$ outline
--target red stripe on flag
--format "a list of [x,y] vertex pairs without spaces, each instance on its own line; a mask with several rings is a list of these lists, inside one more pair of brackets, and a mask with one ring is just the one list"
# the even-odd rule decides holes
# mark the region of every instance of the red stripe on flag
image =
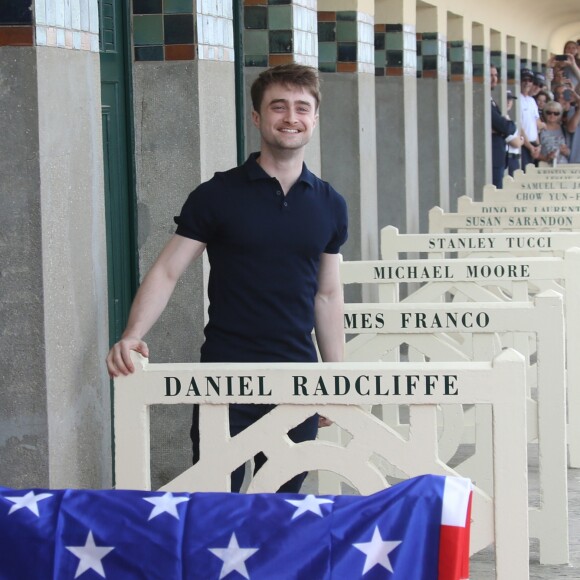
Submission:
[[469,553],[471,512],[472,494],[470,493],[465,523],[464,527],[444,525],[441,525],[440,532],[439,563],[438,580],[467,580],[469,577]]

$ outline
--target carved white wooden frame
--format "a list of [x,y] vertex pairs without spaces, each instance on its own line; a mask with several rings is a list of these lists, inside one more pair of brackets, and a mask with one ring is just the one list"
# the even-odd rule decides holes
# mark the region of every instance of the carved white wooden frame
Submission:
[[[389,360],[389,353],[397,352],[402,343],[409,345],[409,351],[421,357],[428,356],[431,361],[491,360],[501,348],[500,335],[517,330],[523,333],[533,333],[536,364],[528,366],[528,396],[531,377],[538,386],[537,401],[528,398],[528,441],[538,440],[539,466],[540,507],[530,507],[530,537],[540,538],[540,562],[544,564],[563,564],[569,562],[567,473],[566,464],[566,421],[563,308],[561,295],[551,292],[535,297],[534,303],[425,304],[421,303],[375,304],[347,304],[345,314],[369,320],[381,320],[380,328],[345,328],[346,332],[359,334],[346,345],[347,361]],[[488,467],[491,462],[491,423],[484,407],[477,415],[475,454],[454,468],[491,494],[493,482]],[[439,457],[447,462],[455,453],[470,425],[460,406],[446,405],[439,437]],[[465,315],[472,322],[482,311],[488,316],[485,328],[459,326],[455,331],[442,328],[418,328],[411,324],[402,325],[402,316],[422,314],[431,322],[437,314],[443,321],[450,312],[460,321]],[[464,335],[470,335],[469,340],[460,342]]]
[[[492,407],[494,492],[493,499],[476,486],[473,499],[472,551],[477,551],[495,540],[497,577],[527,580],[529,567],[525,361],[519,353],[507,349],[490,363],[412,363],[228,364],[150,364],[134,352],[137,370],[132,375],[115,379],[115,461],[117,486],[121,488],[150,489],[149,436],[149,406],[157,404],[200,404],[201,460],[162,489],[184,491],[225,491],[229,489],[229,473],[261,450],[270,458],[250,484],[249,492],[273,491],[290,477],[305,470],[326,469],[341,474],[362,493],[371,493],[388,486],[387,479],[374,467],[373,456],[382,456],[409,477],[425,473],[456,474],[437,457],[437,408],[452,399],[455,404],[488,404]],[[446,395],[437,387],[430,396],[424,392],[395,396],[387,402],[410,404],[410,424],[408,441],[360,406],[385,404],[385,395],[362,396],[356,393],[319,397],[293,396],[292,377],[300,375],[313,385],[321,378],[329,386],[340,375],[353,383],[361,376],[381,376],[385,386],[394,384],[395,376],[416,376],[419,384],[440,380],[444,376],[455,376],[456,395]],[[261,376],[266,385],[275,385],[267,401],[257,395],[232,397],[212,395],[166,397],[165,376],[177,377],[185,386],[195,377],[197,384],[204,384],[205,376],[246,376],[251,383]],[[285,435],[288,429],[319,410],[351,434],[352,438],[347,447],[320,441],[295,444]],[[282,405],[234,438],[229,437],[227,403],[273,403]]]

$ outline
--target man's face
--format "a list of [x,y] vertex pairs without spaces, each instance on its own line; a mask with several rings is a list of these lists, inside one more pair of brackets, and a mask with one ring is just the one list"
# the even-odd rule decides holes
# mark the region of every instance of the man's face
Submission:
[[496,68],[492,66],[490,69],[490,81],[491,89],[494,90],[498,83],[498,73]]
[[276,84],[269,87],[264,94],[259,112],[252,111],[252,120],[254,124],[260,131],[262,142],[262,148],[268,147],[272,150],[297,150],[302,148],[310,141],[318,119],[316,100],[310,93],[303,88]]
[[524,95],[528,95],[530,94],[533,87],[533,79],[530,77],[526,76],[521,79],[521,91]]

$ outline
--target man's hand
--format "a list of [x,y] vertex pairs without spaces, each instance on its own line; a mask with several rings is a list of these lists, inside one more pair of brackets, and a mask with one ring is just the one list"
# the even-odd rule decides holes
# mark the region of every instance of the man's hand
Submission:
[[135,369],[131,360],[130,351],[137,351],[145,357],[149,356],[148,348],[146,343],[140,339],[135,337],[124,337],[112,347],[106,359],[107,367],[111,379],[121,375],[127,375],[133,373]]
[[333,422],[333,421],[323,416],[319,415],[318,426],[319,428],[332,426]]

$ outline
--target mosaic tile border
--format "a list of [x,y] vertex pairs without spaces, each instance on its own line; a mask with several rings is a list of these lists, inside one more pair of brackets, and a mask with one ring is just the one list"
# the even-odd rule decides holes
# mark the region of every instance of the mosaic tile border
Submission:
[[374,24],[375,76],[417,76],[417,50],[416,29],[415,25],[397,24]]
[[289,0],[244,0],[244,63],[246,67],[264,67],[293,62],[297,62],[312,66],[317,66],[318,61],[316,0],[297,0],[293,2]]
[[436,32],[425,32],[416,34],[417,56],[417,78],[440,78],[447,79],[448,72],[447,61],[447,44],[446,37]]
[[0,46],[34,46],[34,34],[33,17],[32,0],[17,2],[3,2],[0,8]]
[[73,2],[69,0],[24,0],[20,2],[3,2],[0,6],[0,46],[46,46],[95,52],[99,52],[99,17],[97,0],[77,0]]
[[355,11],[322,11],[317,14],[318,22],[318,67],[321,72],[353,72],[373,74],[375,66],[374,61],[374,18],[366,13]]
[[486,71],[489,71],[490,59],[490,52],[489,48],[483,45],[473,45],[472,48],[473,76],[473,83],[482,83],[486,82]]
[[472,49],[471,43],[462,40],[458,41],[447,41],[448,68],[448,80],[451,82],[458,82],[471,81],[473,76]]
[[195,59],[234,62],[233,15],[231,3],[207,0],[133,0],[132,20],[133,24],[133,53],[135,62],[154,61],[190,61]]

